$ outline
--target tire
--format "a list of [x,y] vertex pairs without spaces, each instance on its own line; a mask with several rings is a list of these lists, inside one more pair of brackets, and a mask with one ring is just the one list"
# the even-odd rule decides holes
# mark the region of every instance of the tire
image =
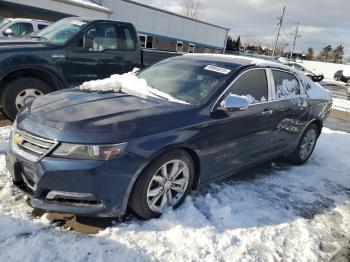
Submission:
[[38,96],[43,95],[52,91],[53,91],[48,84],[36,78],[28,77],[24,77],[22,78],[18,78],[8,83],[3,91],[1,95],[1,102],[2,108],[5,114],[12,120],[14,120],[19,110],[26,104],[34,100]]
[[[310,124],[306,129],[301,137],[299,142],[292,154],[288,157],[288,161],[293,164],[296,165],[301,165],[308,161],[314,150],[319,134],[318,127],[314,124]],[[312,145],[311,143],[312,140]]]
[[[134,185],[129,200],[129,207],[139,218],[148,219],[159,217],[162,213],[164,207],[172,206],[174,209],[181,205],[191,190],[194,179],[194,165],[191,156],[183,150],[174,150],[162,155],[155,160],[148,166],[145,169],[139,176]],[[174,161],[178,161],[180,170],[183,169],[184,171],[179,173],[176,179],[170,180],[164,183],[164,179],[165,177],[162,172],[166,169],[168,174],[170,174],[174,166]],[[182,188],[180,188],[179,183],[181,178],[184,182],[187,178],[187,183],[182,184]],[[171,195],[173,203],[169,203],[168,193]],[[163,202],[165,202],[165,206],[161,207]],[[177,190],[172,189],[177,187]],[[160,209],[157,210],[158,205]],[[186,170],[187,166],[188,173]]]

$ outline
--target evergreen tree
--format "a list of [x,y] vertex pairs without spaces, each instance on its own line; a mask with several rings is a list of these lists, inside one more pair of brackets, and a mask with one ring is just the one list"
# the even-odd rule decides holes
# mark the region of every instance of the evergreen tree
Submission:
[[344,47],[341,45],[337,46],[333,51],[333,62],[336,63],[342,63],[343,58],[344,54]]
[[312,47],[309,47],[307,50],[307,54],[305,56],[306,60],[313,60],[314,58],[314,51]]

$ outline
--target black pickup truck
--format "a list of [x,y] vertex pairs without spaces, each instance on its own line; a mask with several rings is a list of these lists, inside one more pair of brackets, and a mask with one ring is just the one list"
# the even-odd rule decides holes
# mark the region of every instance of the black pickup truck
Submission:
[[39,96],[52,91],[77,85],[90,80],[106,78],[113,74],[119,74],[131,71],[136,67],[141,68],[152,64],[168,57],[178,55],[177,53],[141,49],[137,32],[132,24],[118,21],[89,19],[72,17],[63,19],[53,24],[34,35],[22,39],[16,38],[5,40],[0,40],[0,81],[1,105],[4,112],[9,118],[14,119],[18,111],[27,103]]

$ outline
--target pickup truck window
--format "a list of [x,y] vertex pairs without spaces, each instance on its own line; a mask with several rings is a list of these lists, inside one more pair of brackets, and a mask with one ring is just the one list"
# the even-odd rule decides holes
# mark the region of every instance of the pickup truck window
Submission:
[[31,23],[21,22],[11,25],[10,27],[15,36],[23,36],[32,33],[34,31],[33,26]]
[[49,25],[45,24],[38,24],[38,30],[41,30],[47,27]]
[[124,48],[128,50],[134,50],[135,48],[135,37],[134,37],[132,32],[129,28],[125,27],[123,27],[124,38],[125,42],[125,46]]
[[114,25],[115,24],[98,24],[89,29],[85,34],[85,37],[88,38],[92,39],[93,43],[93,47],[88,49],[91,52],[101,52],[105,50],[111,49],[113,50],[118,49],[117,38],[118,34]]
[[40,31],[36,34],[36,37],[41,37],[45,39],[49,42],[62,45],[64,44],[80,31],[81,28],[87,24],[87,22],[82,20],[80,20],[77,18],[65,18],[47,27]]

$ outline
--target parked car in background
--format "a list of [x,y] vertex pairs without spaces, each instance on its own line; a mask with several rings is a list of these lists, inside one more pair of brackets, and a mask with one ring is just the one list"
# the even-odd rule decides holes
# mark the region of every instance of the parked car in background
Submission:
[[292,163],[298,165],[305,163],[312,154],[326,118],[331,108],[331,98],[328,92],[304,76],[283,65],[236,56],[198,54],[173,57],[138,72],[136,76],[131,74],[85,83],[79,88],[63,90],[39,97],[19,113],[11,131],[11,145],[6,160],[15,185],[29,195],[32,206],[46,210],[90,216],[121,216],[129,208],[139,216],[146,219],[157,217],[168,207],[178,207],[190,192],[197,187],[228,176],[276,157],[285,157]]
[[303,65],[299,63],[293,62],[288,62],[288,65],[295,69],[302,71],[303,73],[315,82],[320,82],[324,79],[324,75],[322,74],[316,74],[311,71],[308,69]]
[[339,81],[341,81],[347,84],[348,85],[350,85],[350,74],[345,73],[344,70],[339,70],[335,72],[334,76],[334,80]]
[[27,35],[41,30],[50,25],[50,22],[42,20],[29,19],[19,18],[3,18],[5,19],[0,19],[0,40],[1,38],[10,37],[18,37]]
[[106,78],[113,74],[119,74],[131,71],[136,67],[141,68],[169,57],[179,55],[178,53],[153,50],[141,50],[137,32],[132,24],[118,21],[99,19],[89,19],[72,17],[63,19],[51,25],[34,35],[31,35],[24,39],[16,38],[0,41],[0,79],[1,105],[4,112],[9,118],[14,119],[19,109],[37,97],[55,90],[77,85],[90,80]]

